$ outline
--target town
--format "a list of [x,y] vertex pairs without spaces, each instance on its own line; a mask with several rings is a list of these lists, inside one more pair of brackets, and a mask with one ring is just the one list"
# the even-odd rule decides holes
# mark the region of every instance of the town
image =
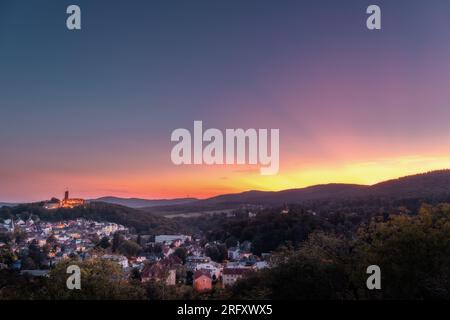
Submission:
[[[206,242],[202,239],[195,239],[189,235],[170,235],[166,234],[154,235],[134,234],[126,227],[117,223],[93,221],[82,218],[55,222],[41,221],[38,217],[30,216],[27,220],[13,219],[0,220],[0,249],[3,253],[0,268],[16,271],[34,277],[48,277],[51,269],[60,262],[70,259],[82,261],[93,259],[102,259],[111,261],[119,265],[127,277],[139,278],[141,282],[156,281],[168,286],[183,285],[190,285],[198,292],[208,292],[214,288],[231,286],[245,275],[269,267],[269,253],[258,257],[251,253],[251,242],[247,241],[228,247],[223,243],[216,242]],[[216,259],[218,248],[223,252],[223,259]],[[4,254],[7,249],[10,254],[6,259]],[[224,260],[219,262],[214,260]]]

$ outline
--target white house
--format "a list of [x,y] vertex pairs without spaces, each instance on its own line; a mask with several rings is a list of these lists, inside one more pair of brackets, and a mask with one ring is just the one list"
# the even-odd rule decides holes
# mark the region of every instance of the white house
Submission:
[[251,271],[247,268],[224,268],[222,274],[222,281],[224,286],[231,286],[239,279],[243,277],[246,273],[250,272]]
[[128,260],[125,256],[119,255],[105,255],[100,258],[107,260],[112,261],[117,263],[124,269],[129,267]]
[[228,249],[228,258],[231,260],[238,260],[240,257],[240,249],[237,247],[232,247]]
[[193,271],[201,270],[208,271],[210,274],[211,278],[215,277],[217,279],[221,276],[222,270],[223,269],[220,264],[210,261],[212,262],[206,263],[202,263],[196,264]]
[[268,268],[269,266],[269,265],[267,261],[258,261],[257,263],[256,261],[255,268],[259,270],[261,269]]
[[159,235],[155,236],[155,243],[171,243],[177,240],[181,240],[182,244],[183,243],[187,241],[191,241],[191,236],[183,235]]

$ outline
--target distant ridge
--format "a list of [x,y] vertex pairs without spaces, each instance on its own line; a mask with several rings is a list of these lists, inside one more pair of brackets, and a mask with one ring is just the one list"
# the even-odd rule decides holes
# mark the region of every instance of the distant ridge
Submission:
[[[277,206],[296,203],[300,204],[313,201],[346,201],[350,200],[365,201],[375,201],[382,200],[395,201],[405,199],[414,199],[426,202],[450,202],[450,169],[445,169],[407,176],[382,182],[372,185],[345,184],[335,183],[318,185],[302,188],[285,190],[276,192],[255,190],[232,194],[225,194],[201,200],[194,198],[160,199],[123,198],[110,196],[87,200],[90,202],[99,202],[124,206],[162,215],[175,214],[233,209],[247,204],[254,205]],[[18,204],[0,202],[0,206],[14,206]]]
[[211,203],[235,202],[237,203],[270,204],[279,204],[296,201],[320,199],[330,197],[346,196],[350,194],[356,194],[368,189],[370,186],[354,184],[343,184],[334,183],[330,184],[325,184],[296,189],[289,189],[277,192],[257,191],[251,191],[235,194],[221,195],[201,201],[206,204]]
[[289,202],[293,203],[312,200],[325,199],[329,198],[336,199],[352,197],[355,198],[371,196],[393,196],[397,197],[418,196],[430,196],[450,194],[450,170],[440,170],[430,172],[412,175],[389,180],[372,185],[342,184],[337,183],[318,185],[302,188],[285,190],[276,192],[255,191],[251,191],[235,194],[222,195],[201,201],[206,204],[213,203],[233,202],[242,203],[280,204]]
[[185,204],[196,201],[198,200],[194,198],[188,198],[166,199],[157,199],[153,200],[149,199],[133,198],[124,198],[109,196],[102,197],[95,199],[91,199],[87,202],[102,202],[112,204],[120,205],[132,208],[138,208],[158,206],[175,205]]
[[212,210],[231,209],[247,204],[275,206],[290,203],[297,203],[299,204],[314,201],[326,201],[361,200],[366,201],[376,199],[390,199],[393,201],[409,198],[421,199],[425,201],[437,202],[442,201],[450,202],[450,170],[440,170],[425,173],[412,175],[386,181],[372,185],[344,184],[335,183],[331,184],[316,185],[304,188],[292,189],[275,192],[261,191],[248,191],[240,193],[221,195],[204,200],[200,200],[183,205],[157,206],[151,207],[148,211],[160,214],[191,212]]
[[12,207],[17,205],[19,204],[13,203],[8,203],[0,202],[0,208],[4,206],[8,207]]

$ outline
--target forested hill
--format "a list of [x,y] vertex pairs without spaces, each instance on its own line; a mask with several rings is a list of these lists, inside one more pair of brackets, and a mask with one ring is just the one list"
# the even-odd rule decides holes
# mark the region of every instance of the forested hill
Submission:
[[180,213],[184,211],[194,212],[195,211],[233,208],[245,204],[250,204],[272,206],[279,206],[285,204],[328,204],[335,204],[339,206],[343,204],[354,203],[358,205],[376,203],[380,205],[400,204],[404,201],[409,202],[413,201],[418,204],[425,202],[435,203],[442,202],[450,202],[450,170],[440,170],[427,173],[408,176],[379,183],[371,186],[350,184],[334,184],[318,185],[304,188],[285,190],[277,192],[251,191],[240,193],[223,195],[190,203],[183,206],[178,205],[148,208],[148,211],[162,214],[167,213]]
[[450,195],[450,170],[440,170],[427,173],[408,176],[383,182],[370,186],[350,184],[334,184],[318,185],[304,188],[287,190],[276,192],[271,192],[253,191],[236,194],[225,195],[212,198],[203,201],[203,203],[220,203],[225,202],[265,204],[269,204],[298,203],[303,201],[327,199],[346,199],[351,197],[358,198],[377,196],[389,197],[393,199],[404,197],[446,197]]
[[194,198],[187,198],[165,199],[151,199],[129,198],[124,198],[108,196],[107,197],[103,197],[95,199],[88,200],[88,202],[101,202],[120,205],[125,206],[132,208],[138,208],[158,206],[174,205],[190,203],[198,200]]
[[372,186],[368,189],[368,194],[379,195],[379,194],[386,195],[391,195],[395,197],[414,196],[446,196],[450,195],[450,170],[440,170],[426,173],[408,176],[379,183]]
[[184,227],[174,220],[152,215],[139,210],[117,205],[98,202],[94,202],[86,205],[70,209],[64,209],[48,210],[44,209],[40,203],[29,204],[12,207],[4,207],[0,208],[0,219],[6,219],[19,216],[23,219],[27,219],[31,215],[38,216],[41,220],[55,221],[80,218],[91,219],[97,221],[105,221],[118,223],[134,229],[138,232],[153,234],[179,232],[184,231]]

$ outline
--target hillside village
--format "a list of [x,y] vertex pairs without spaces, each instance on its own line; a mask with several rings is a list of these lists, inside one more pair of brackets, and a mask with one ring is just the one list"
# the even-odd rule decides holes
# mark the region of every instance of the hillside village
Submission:
[[[36,217],[31,217],[27,220],[13,219],[0,220],[0,249],[3,253],[0,268],[6,270],[12,270],[34,277],[48,276],[51,269],[62,260],[75,259],[82,261],[90,259],[106,259],[118,264],[122,269],[127,277],[137,278],[142,282],[157,281],[169,286],[182,285],[192,286],[197,292],[207,292],[216,287],[231,286],[239,279],[248,274],[268,267],[270,254],[264,254],[260,257],[251,254],[251,242],[247,241],[228,247],[223,242],[207,242],[203,239],[196,239],[189,235],[172,235],[162,234],[154,236],[133,233],[126,227],[117,223],[93,221],[81,218],[56,222],[41,221]],[[221,258],[216,258],[218,251]]]

